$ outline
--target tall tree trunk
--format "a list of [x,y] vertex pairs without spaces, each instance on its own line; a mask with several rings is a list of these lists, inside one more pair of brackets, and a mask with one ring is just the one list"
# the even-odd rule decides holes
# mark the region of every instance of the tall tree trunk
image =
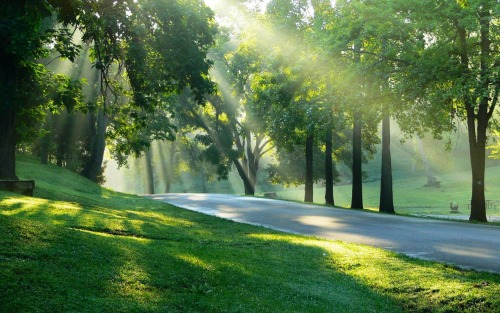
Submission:
[[356,209],[363,209],[362,169],[362,112],[358,112],[354,114],[353,131],[353,146],[352,153],[353,151],[352,166],[352,187],[351,204],[351,208]]
[[249,186],[248,195],[253,195],[255,194],[257,178],[257,172],[256,170],[250,162],[249,164],[249,168],[248,172],[249,176]]
[[83,176],[95,182],[97,182],[102,170],[102,163],[104,158],[105,144],[105,139],[106,131],[108,120],[104,113],[104,109],[100,108],[98,112],[97,117],[97,122],[95,122],[95,118],[93,114],[94,113],[90,113],[91,127],[90,138],[90,149],[91,149],[89,158],[85,164],[82,173]]
[[11,180],[17,180],[15,172],[16,131],[16,111],[11,107],[5,107],[0,109],[0,179]]
[[328,127],[326,131],[325,137],[326,141],[325,158],[325,188],[326,186],[325,195],[325,203],[334,206],[333,179],[333,169],[332,150],[333,132],[332,127]]
[[246,151],[248,163],[249,189],[251,195],[254,195],[257,181],[258,162],[259,158],[255,155],[253,150],[252,148],[252,144],[250,132],[248,132],[247,137]]
[[255,176],[252,176],[250,163],[251,164],[250,160],[254,160],[252,152],[251,147],[250,133],[248,131],[244,136],[247,143],[246,152],[242,149],[246,149],[241,144],[239,147],[244,155],[240,162],[237,158],[233,158],[233,163],[236,167],[239,175],[242,180],[244,185],[245,195],[255,195]]
[[384,114],[382,124],[382,158],[381,181],[379,211],[387,213],[395,213],[394,209],[393,200],[393,193],[392,170],[391,156],[390,143],[390,115],[387,109],[384,109]]
[[245,195],[254,195],[252,187],[252,185],[250,182],[248,175],[248,169],[246,160],[242,160],[243,164],[236,158],[233,158],[232,161],[236,168],[239,175],[242,180],[244,185]]
[[[19,109],[19,102],[17,89],[19,84],[20,69],[17,65],[18,59],[5,50],[10,45],[2,43],[0,46],[0,132],[0,179],[13,180],[17,180],[16,172],[16,143],[17,139],[16,126],[16,120]],[[9,41],[3,33],[1,39]]]
[[486,222],[487,220],[486,214],[485,197],[485,188],[484,184],[485,180],[485,146],[479,143],[470,147],[470,156],[472,172],[472,186],[471,207],[471,211],[469,219],[471,221],[477,221]]
[[467,119],[469,143],[470,157],[472,176],[471,212],[469,219],[471,221],[487,222],[486,212],[485,189],[485,157],[486,133],[488,120],[481,107],[477,116],[477,130],[476,131],[474,108],[470,104],[467,109]]
[[[465,99],[466,115],[467,122],[472,179],[471,211],[469,221],[477,221],[486,222],[485,179],[485,150],[487,137],[486,134],[489,121],[495,109],[495,103],[493,103],[489,113],[488,110],[489,95],[488,86],[492,83],[488,78],[488,70],[487,61],[490,57],[490,49],[491,41],[489,37],[490,18],[491,14],[485,5],[479,14],[481,29],[480,33],[481,43],[481,67],[479,79],[482,81],[482,88],[478,88],[480,93]],[[470,63],[468,51],[467,34],[466,29],[461,24],[457,27],[460,43],[460,59],[462,67],[466,74],[470,75],[469,70]],[[476,113],[476,99],[480,99]]]
[[144,157],[145,161],[146,174],[145,177],[145,193],[148,194],[153,194],[155,193],[154,188],[154,178],[152,162],[152,155],[151,146],[146,152]]
[[[481,50],[480,61],[480,76],[481,86],[475,96],[479,99],[479,106],[476,115],[473,103],[469,102],[474,100],[469,99],[466,103],[467,118],[472,176],[471,213],[469,219],[471,221],[477,221],[486,222],[485,179],[485,152],[487,137],[487,128],[490,120],[495,111],[496,102],[490,99],[491,94],[490,87],[496,83],[492,80],[489,72],[493,69],[488,67],[491,60],[491,46],[492,42],[490,32],[490,27],[492,19],[490,3],[486,2],[482,7],[478,15],[480,22],[480,46]],[[464,65],[469,64],[469,60],[467,52],[467,43],[464,29],[460,34],[462,46],[462,53],[461,60]],[[490,109],[489,107],[489,101],[492,101]],[[476,126],[475,119],[477,119],[477,128]],[[495,86],[498,87],[498,81]]]
[[306,147],[305,152],[306,162],[305,169],[306,167],[305,180],[305,191],[304,202],[313,202],[313,156],[314,138],[312,134],[309,134],[306,139]]

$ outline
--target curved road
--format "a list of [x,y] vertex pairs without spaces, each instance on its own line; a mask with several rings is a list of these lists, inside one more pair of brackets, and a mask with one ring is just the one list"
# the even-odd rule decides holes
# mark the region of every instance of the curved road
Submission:
[[263,226],[283,231],[370,245],[402,253],[414,257],[448,263],[461,267],[500,273],[500,227],[418,218],[378,214],[367,212],[334,208],[267,199],[217,194],[159,194],[145,197],[170,203],[176,206],[240,222]]

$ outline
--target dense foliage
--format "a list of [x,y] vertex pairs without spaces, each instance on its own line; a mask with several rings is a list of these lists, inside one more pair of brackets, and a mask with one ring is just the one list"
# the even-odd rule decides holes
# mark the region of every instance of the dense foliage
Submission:
[[[51,49],[57,50],[61,57],[73,61],[82,50],[82,46],[75,43],[77,34],[90,50],[90,59],[97,74],[97,96],[87,100],[89,104],[79,106],[82,111],[91,114],[90,160],[81,172],[93,180],[101,169],[106,137],[113,146],[117,156],[139,152],[147,147],[152,139],[171,139],[172,124],[168,123],[168,116],[172,113],[170,95],[189,86],[198,102],[202,102],[202,96],[213,91],[213,84],[208,78],[208,71],[211,64],[206,55],[215,35],[215,26],[212,12],[199,1],[83,1],[32,1],[10,2],[3,6],[0,27],[3,44],[0,48],[2,63],[0,74],[2,81],[1,102],[2,118],[9,122],[3,123],[2,153],[0,159],[1,178],[15,178],[14,159],[17,132],[16,119],[42,115],[49,103],[55,106],[63,104],[70,108],[76,107],[83,102],[77,86],[70,81],[61,84],[59,76],[55,76],[55,85],[59,89],[66,88],[55,95],[46,87],[49,73],[40,60],[48,56]],[[161,128],[147,127],[150,120],[157,120],[158,116],[165,117]],[[46,94],[50,97],[47,101],[38,97]],[[57,22],[46,22],[53,17]]]

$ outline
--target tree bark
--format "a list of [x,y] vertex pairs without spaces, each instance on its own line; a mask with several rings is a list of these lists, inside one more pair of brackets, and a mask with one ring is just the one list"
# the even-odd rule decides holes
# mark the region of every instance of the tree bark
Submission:
[[[486,222],[485,179],[485,152],[487,137],[487,129],[489,121],[493,114],[496,105],[493,101],[489,109],[489,95],[488,86],[494,83],[488,77],[488,61],[491,51],[490,52],[491,43],[489,30],[491,13],[487,7],[484,7],[479,14],[480,22],[480,46],[481,50],[480,63],[480,72],[479,79],[481,84],[476,92],[470,97],[465,98],[466,117],[467,123],[469,144],[472,180],[471,211],[469,221],[475,221]],[[470,62],[467,41],[467,34],[466,30],[463,26],[459,25],[457,29],[460,43],[460,61],[465,75],[471,76],[469,69]]]
[[485,195],[485,147],[482,143],[477,143],[470,146],[470,155],[472,174],[472,184],[471,207],[471,211],[469,219],[471,221],[475,221],[486,222],[487,220],[486,214]]
[[353,131],[353,146],[352,153],[353,151],[352,168],[352,187],[351,204],[351,208],[356,209],[363,209],[363,199],[362,176],[362,113],[358,112],[354,114]]
[[390,115],[386,108],[385,110],[382,123],[382,157],[381,180],[380,198],[379,209],[380,212],[391,213],[395,213],[393,202],[393,193],[392,170],[391,156],[390,143]]
[[16,180],[18,179],[15,173],[16,168],[15,165],[16,137],[16,111],[11,107],[5,107],[0,110],[0,179],[11,180]]
[[486,133],[488,121],[484,106],[480,108],[477,117],[477,129],[476,131],[475,114],[473,106],[470,103],[467,108],[467,116],[468,132],[472,180],[471,209],[469,220],[474,221],[487,222],[486,212],[485,189],[485,157]]
[[[259,168],[260,154],[261,152],[258,146],[252,149],[251,133],[248,132],[245,136],[246,147],[244,151],[244,156],[240,161],[237,157],[232,160],[237,169],[239,175],[242,180],[244,185],[245,195],[255,195],[256,186],[257,180],[257,173]],[[242,148],[244,144],[240,144],[240,148]],[[258,141],[254,144],[258,145]]]
[[247,137],[246,154],[247,154],[248,166],[249,191],[251,195],[254,195],[257,181],[257,176],[259,157],[255,155],[253,150],[252,147],[252,143],[250,134],[249,133]]
[[306,139],[306,147],[305,151],[306,161],[305,169],[306,167],[305,180],[305,191],[304,202],[313,202],[313,152],[314,138],[312,134],[309,134]]
[[18,60],[5,49],[10,45],[8,43],[9,39],[2,36],[0,37],[4,42],[0,47],[0,137],[0,179],[13,180],[17,180],[16,172],[16,141],[17,143],[16,122],[17,114],[19,110],[19,103],[18,94],[20,70],[18,66]]
[[215,130],[208,125],[202,118],[198,118],[196,123],[207,132],[213,141],[219,152],[224,154],[229,157],[231,161],[235,166],[239,175],[242,180],[244,185],[245,195],[255,195],[256,182],[258,167],[262,151],[258,146],[253,152],[251,146],[251,132],[246,132],[244,136],[245,139],[248,143],[245,150],[244,144],[235,136],[239,136],[240,132],[236,128],[232,130],[235,144],[237,146],[238,154],[243,155],[241,159],[234,155],[232,149],[224,145],[217,131],[218,127],[216,125]]
[[332,148],[333,132],[332,127],[328,127],[325,135],[326,139],[325,160],[325,188],[326,186],[325,195],[325,203],[329,205],[334,205],[333,181],[333,169]]
[[254,191],[250,182],[248,175],[248,167],[246,167],[246,162],[242,165],[238,159],[234,158],[232,161],[236,168],[239,175],[242,180],[244,185],[245,195],[254,195]]
[[152,157],[151,146],[146,152],[144,157],[145,161],[146,174],[145,179],[145,193],[148,194],[153,194],[155,193],[154,188],[154,178],[152,162]]
[[104,109],[100,108],[98,112],[97,117],[97,122],[95,122],[95,118],[93,114],[94,113],[90,113],[91,124],[90,141],[90,149],[91,149],[89,158],[83,168],[82,173],[83,176],[95,182],[97,182],[102,170],[102,163],[104,158],[106,127],[107,129],[108,120],[104,113]]

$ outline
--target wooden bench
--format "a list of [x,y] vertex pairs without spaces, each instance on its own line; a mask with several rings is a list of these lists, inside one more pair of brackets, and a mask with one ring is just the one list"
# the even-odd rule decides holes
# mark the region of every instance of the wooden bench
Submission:
[[33,180],[0,180],[0,190],[4,190],[17,193],[28,196],[33,196],[33,192],[35,188],[35,181]]

